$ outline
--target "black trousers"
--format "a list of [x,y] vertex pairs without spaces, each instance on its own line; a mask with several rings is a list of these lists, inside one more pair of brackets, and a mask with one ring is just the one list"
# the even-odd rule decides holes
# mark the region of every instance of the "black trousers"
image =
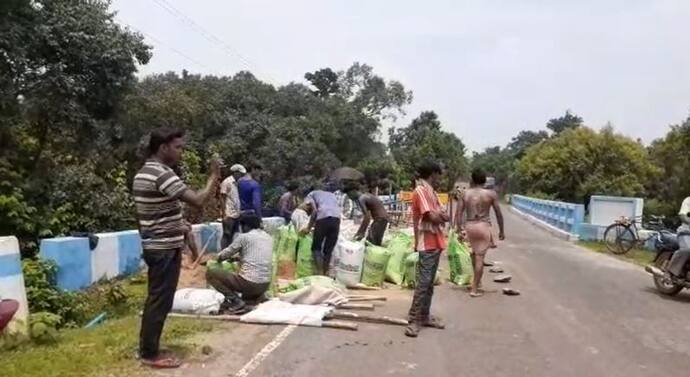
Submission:
[[409,313],[409,320],[421,323],[429,319],[431,305],[434,289],[434,281],[439,264],[441,252],[435,250],[433,251],[419,251],[419,259],[416,268],[416,284],[412,304]]
[[338,239],[340,224],[340,218],[332,217],[328,217],[316,221],[314,229],[314,233],[312,247],[313,256],[319,273],[327,275],[332,253],[336,245]]
[[171,309],[180,273],[181,261],[181,250],[167,250],[165,251],[143,251],[143,257],[148,267],[148,293],[145,303],[142,318],[140,334],[140,357],[147,359],[158,357],[160,339],[166,318]]
[[385,231],[388,225],[388,220],[384,218],[380,219],[377,219],[373,221],[369,228],[368,236],[367,237],[367,241],[377,246],[381,246],[383,239]]
[[226,218],[222,220],[223,234],[221,241],[221,248],[223,249],[231,244],[235,233],[239,230],[239,219],[235,218]]

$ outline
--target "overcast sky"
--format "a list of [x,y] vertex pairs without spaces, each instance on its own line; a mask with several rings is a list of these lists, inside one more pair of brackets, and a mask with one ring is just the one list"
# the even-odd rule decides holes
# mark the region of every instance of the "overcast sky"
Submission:
[[[437,111],[445,128],[459,135],[471,151],[494,145],[504,145],[522,129],[541,130],[548,119],[559,116],[568,108],[585,119],[587,125],[598,128],[610,121],[618,131],[647,142],[666,133],[669,124],[680,123],[690,112],[690,0],[586,0],[572,1],[504,0],[444,1],[306,0],[276,1],[252,0],[113,0],[112,8],[119,12],[117,19],[144,33],[155,51],[151,62],[141,70],[142,74],[186,69],[200,73],[229,74],[248,69],[262,79],[277,84],[303,80],[304,73],[328,66],[338,71],[357,61],[373,66],[376,73],[388,79],[397,79],[414,92],[414,101],[396,125],[403,126],[425,109]],[[208,35],[189,23],[194,20]]]

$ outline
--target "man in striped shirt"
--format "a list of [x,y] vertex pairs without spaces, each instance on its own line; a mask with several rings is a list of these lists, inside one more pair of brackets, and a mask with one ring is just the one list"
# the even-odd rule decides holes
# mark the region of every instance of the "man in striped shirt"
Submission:
[[159,341],[166,317],[172,306],[181,266],[181,254],[189,227],[183,220],[181,201],[197,207],[202,207],[206,199],[212,194],[219,179],[219,162],[211,161],[210,174],[205,188],[198,192],[191,191],[175,173],[171,168],[179,163],[184,146],[184,131],[161,128],[151,131],[148,148],[148,159],[145,164],[134,177],[133,190],[143,250],[143,258],[148,267],[148,293],[143,312],[140,336],[140,358],[144,364],[158,368],[171,368],[180,366],[181,362],[172,355],[159,353]]
[[412,303],[409,313],[409,324],[405,332],[408,337],[417,337],[421,327],[431,327],[441,329],[445,327],[440,320],[430,314],[430,309],[434,287],[434,280],[438,267],[441,253],[446,247],[446,238],[443,226],[449,221],[449,216],[441,206],[434,188],[438,183],[442,175],[442,169],[438,163],[429,161],[423,163],[418,167],[417,172],[419,178],[412,197],[412,209],[415,246],[415,250],[419,255],[416,272],[416,285]]
[[272,258],[273,238],[261,228],[261,218],[253,214],[243,214],[239,221],[243,233],[238,235],[231,245],[220,252],[217,257],[218,262],[230,259],[240,259],[240,272],[236,273],[220,269],[209,269],[206,274],[207,282],[218,291],[225,295],[225,300],[221,305],[221,310],[229,314],[245,314],[248,310],[245,302],[255,303],[261,300],[270,285],[272,270]]

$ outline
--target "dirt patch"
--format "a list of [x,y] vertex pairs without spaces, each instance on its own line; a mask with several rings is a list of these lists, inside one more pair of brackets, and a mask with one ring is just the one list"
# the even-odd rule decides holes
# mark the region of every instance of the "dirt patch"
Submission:
[[[206,267],[201,264],[192,269],[193,262],[191,258],[187,253],[183,255],[182,267],[178,284],[178,288],[207,288],[207,284],[205,276],[206,272]],[[211,255],[206,255],[202,257],[202,263],[215,257]]]

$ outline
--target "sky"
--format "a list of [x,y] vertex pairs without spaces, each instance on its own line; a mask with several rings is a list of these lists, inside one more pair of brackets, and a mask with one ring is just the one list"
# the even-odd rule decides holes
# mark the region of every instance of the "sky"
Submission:
[[404,127],[423,110],[434,110],[445,128],[459,136],[471,151],[508,143],[520,130],[541,130],[549,119],[561,116],[568,109],[584,118],[586,125],[598,129],[610,121],[617,131],[647,143],[667,132],[669,125],[680,123],[690,115],[690,32],[686,31],[690,12],[689,0],[503,0],[423,0],[287,0],[113,0],[111,9],[117,11],[117,21],[143,33],[147,42],[154,47],[152,60],[139,70],[141,75],[186,69],[193,73],[230,75],[248,69],[261,79],[277,85],[304,81],[303,74],[326,67],[342,71],[355,62],[370,64],[378,76],[399,81],[414,94],[413,103],[406,107],[406,114],[390,126]]

